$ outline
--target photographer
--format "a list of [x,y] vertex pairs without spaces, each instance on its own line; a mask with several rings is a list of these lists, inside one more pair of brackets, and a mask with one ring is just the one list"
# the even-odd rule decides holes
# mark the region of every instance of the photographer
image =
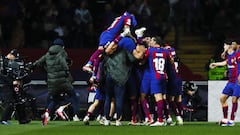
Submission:
[[[183,106],[184,114],[185,119],[189,114],[190,116],[191,112],[196,112],[196,110],[198,107],[201,101],[201,98],[198,93],[198,87],[195,83],[190,81],[186,81],[183,85],[183,98],[182,102]],[[188,119],[191,121],[191,118]],[[189,112],[190,114],[187,113]]]
[[194,108],[195,105],[196,107],[196,99],[198,95],[197,96],[198,87],[195,83],[188,81],[186,81],[183,85],[183,101],[182,101],[185,108],[187,107],[188,108]]
[[[22,89],[23,91],[22,84],[21,86],[22,81],[17,79],[17,77],[19,77],[23,74],[22,69],[19,67],[22,66],[24,67],[24,61],[20,59],[18,50],[14,49],[8,53],[6,57],[2,59],[2,68],[0,78],[3,83],[7,85],[4,85],[7,87],[3,93],[4,93],[4,106],[5,108],[2,114],[1,120],[1,124],[9,125],[10,123],[7,121],[11,119],[11,116],[15,110],[18,118],[19,124],[25,124],[30,122],[31,120],[27,118],[27,116],[25,110],[25,104],[26,98],[23,96],[27,96],[23,93]],[[16,86],[20,86],[18,87],[19,88],[17,92],[16,93]]]

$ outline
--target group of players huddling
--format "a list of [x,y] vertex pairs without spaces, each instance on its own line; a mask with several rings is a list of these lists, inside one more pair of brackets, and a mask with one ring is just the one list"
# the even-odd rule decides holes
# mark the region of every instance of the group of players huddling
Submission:
[[[100,36],[98,49],[91,56],[87,64],[83,66],[83,70],[92,74],[92,75],[89,81],[92,85],[90,89],[96,91],[95,101],[90,105],[86,114],[83,120],[84,124],[89,125],[90,118],[96,107],[102,103],[104,104],[102,118],[100,122],[104,125],[111,125],[110,121],[115,112],[116,116],[114,125],[118,126],[122,125],[121,121],[123,112],[123,101],[126,97],[130,99],[131,109],[131,122],[128,124],[135,125],[147,125],[154,126],[177,125],[183,125],[182,88],[182,81],[179,72],[179,59],[176,54],[175,49],[168,44],[164,43],[160,36],[144,37],[145,27],[137,29],[137,21],[134,16],[130,12],[126,11],[123,15],[117,17],[110,27],[103,31]],[[149,106],[148,96],[153,96],[155,100],[155,104],[157,117],[155,118],[151,115],[152,113]],[[137,120],[137,112],[143,110],[145,119],[142,121]],[[176,117],[176,121],[174,123],[169,111],[172,110]],[[123,50],[127,53],[126,57],[117,58],[125,54],[118,50]],[[142,108],[137,108],[140,103]],[[105,70],[106,74],[102,74],[103,70]],[[133,34],[132,30],[136,30]]]

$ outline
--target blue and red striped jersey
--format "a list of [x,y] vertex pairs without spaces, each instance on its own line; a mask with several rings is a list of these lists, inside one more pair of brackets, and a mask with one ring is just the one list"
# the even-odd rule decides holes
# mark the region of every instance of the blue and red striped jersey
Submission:
[[148,58],[148,61],[150,72],[151,77],[153,77],[157,79],[165,79],[166,81],[167,77],[167,72],[166,74],[167,67],[167,63],[169,59],[169,54],[167,50],[163,48],[159,47],[150,47],[146,52],[146,58]]

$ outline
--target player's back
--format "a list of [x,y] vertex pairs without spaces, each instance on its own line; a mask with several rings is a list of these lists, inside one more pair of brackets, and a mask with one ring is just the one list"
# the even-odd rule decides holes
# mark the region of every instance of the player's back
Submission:
[[168,57],[168,51],[167,51],[164,49],[160,47],[150,47],[147,51],[148,58],[148,62],[150,69],[150,70],[152,77],[156,77],[157,79],[162,78],[166,79],[166,73]]
[[172,47],[165,49],[168,50],[170,55],[171,55],[171,57],[173,60],[173,62],[168,62],[168,75],[169,79],[175,79],[180,77],[180,72],[179,70],[180,66],[179,68],[180,64],[180,60],[176,53],[174,48]]

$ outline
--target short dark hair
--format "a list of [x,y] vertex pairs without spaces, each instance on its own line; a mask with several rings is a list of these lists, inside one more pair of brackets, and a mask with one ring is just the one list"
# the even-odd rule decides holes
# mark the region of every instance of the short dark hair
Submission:
[[153,37],[154,41],[157,41],[155,42],[161,46],[164,46],[164,42],[160,36],[155,36]]
[[224,42],[226,44],[231,45],[233,40],[229,38],[227,39],[225,39]]
[[240,39],[236,39],[236,42],[239,46],[240,44]]

